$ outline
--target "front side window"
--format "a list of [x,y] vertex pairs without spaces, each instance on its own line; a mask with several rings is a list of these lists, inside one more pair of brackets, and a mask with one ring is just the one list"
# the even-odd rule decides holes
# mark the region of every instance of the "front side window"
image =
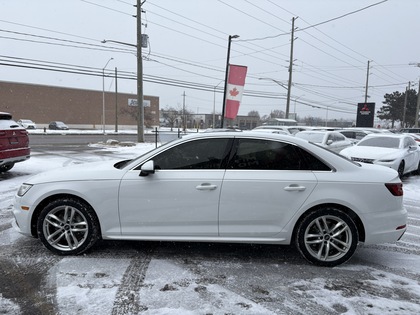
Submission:
[[410,146],[414,147],[413,146],[415,147],[416,145],[415,141],[411,138],[405,138],[404,141],[404,148],[409,148]]
[[277,141],[253,139],[237,139],[236,151],[229,162],[227,169],[269,170],[329,170],[331,169],[318,159],[304,150],[292,144]]
[[155,168],[160,170],[177,169],[220,169],[224,160],[226,159],[227,151],[230,140],[228,139],[201,139],[199,140],[195,140],[180,144],[165,151],[159,154],[153,158]]

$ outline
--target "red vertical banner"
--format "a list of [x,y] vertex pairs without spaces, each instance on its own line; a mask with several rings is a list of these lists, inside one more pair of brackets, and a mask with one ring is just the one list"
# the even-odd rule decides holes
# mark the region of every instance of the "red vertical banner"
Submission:
[[247,66],[229,65],[228,79],[226,95],[225,112],[225,117],[231,119],[235,119],[238,113],[240,104],[242,97],[244,89],[245,81],[247,70]]

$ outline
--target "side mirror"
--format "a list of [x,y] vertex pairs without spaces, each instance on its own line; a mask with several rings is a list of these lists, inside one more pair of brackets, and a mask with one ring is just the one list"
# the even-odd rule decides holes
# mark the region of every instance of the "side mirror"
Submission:
[[334,141],[330,139],[326,141],[328,142],[325,144],[330,145],[333,143],[333,142]]
[[155,173],[154,162],[153,160],[150,160],[148,161],[142,165],[140,174],[138,175],[141,176],[148,176],[149,174],[153,174]]

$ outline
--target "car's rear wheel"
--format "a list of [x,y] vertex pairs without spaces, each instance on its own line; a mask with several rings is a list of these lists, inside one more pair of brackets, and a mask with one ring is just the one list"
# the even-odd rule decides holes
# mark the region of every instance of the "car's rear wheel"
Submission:
[[37,230],[39,238],[46,247],[53,252],[62,255],[74,255],[83,253],[93,245],[99,237],[100,232],[98,220],[93,210],[85,203],[77,199],[69,198],[60,198],[49,203],[41,212],[37,222]]
[[6,163],[8,164],[4,164],[0,166],[0,173],[9,171],[9,170],[13,168],[14,164],[15,163]]
[[356,225],[351,217],[341,210],[328,207],[311,212],[310,214],[303,218],[298,227],[296,241],[297,246],[304,258],[315,265],[332,267],[346,262],[354,253],[357,247],[358,241],[358,233]]
[[405,164],[404,161],[401,161],[401,162],[398,167],[397,171],[400,179],[403,177],[404,173]]

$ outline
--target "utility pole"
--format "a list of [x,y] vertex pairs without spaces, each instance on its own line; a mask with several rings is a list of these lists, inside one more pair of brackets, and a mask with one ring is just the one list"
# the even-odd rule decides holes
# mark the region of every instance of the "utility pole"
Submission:
[[404,104],[403,113],[403,117],[402,126],[400,127],[405,128],[406,109],[407,108],[408,96],[409,91],[411,88],[411,82],[412,81],[408,82],[408,87],[406,89]]
[[141,20],[141,15],[142,11],[141,7],[145,0],[142,3],[141,0],[137,0],[137,60],[137,100],[138,106],[137,133],[137,141],[140,143],[144,142],[144,122],[143,93],[143,74],[142,53],[142,34],[141,29],[142,25]]
[[287,95],[286,112],[285,114],[287,120],[289,117],[290,102],[291,92],[292,79],[293,63],[293,56],[294,36],[294,29],[295,31],[294,23],[297,18],[293,17],[292,20],[291,40],[290,60],[289,67],[289,71],[288,90]]
[[370,61],[368,61],[367,68],[366,82],[365,93],[365,101],[363,102],[367,103],[368,93],[368,89],[369,75],[370,65]]
[[419,117],[420,101],[420,78],[419,81],[419,87],[417,97],[417,104],[415,118],[415,126],[417,129],[418,125]]
[[[418,127],[419,122],[419,118],[420,100],[420,78],[419,81],[419,87],[417,97],[417,104],[415,118],[415,127]],[[419,67],[420,67],[420,63],[409,63],[409,65],[413,65]]]

